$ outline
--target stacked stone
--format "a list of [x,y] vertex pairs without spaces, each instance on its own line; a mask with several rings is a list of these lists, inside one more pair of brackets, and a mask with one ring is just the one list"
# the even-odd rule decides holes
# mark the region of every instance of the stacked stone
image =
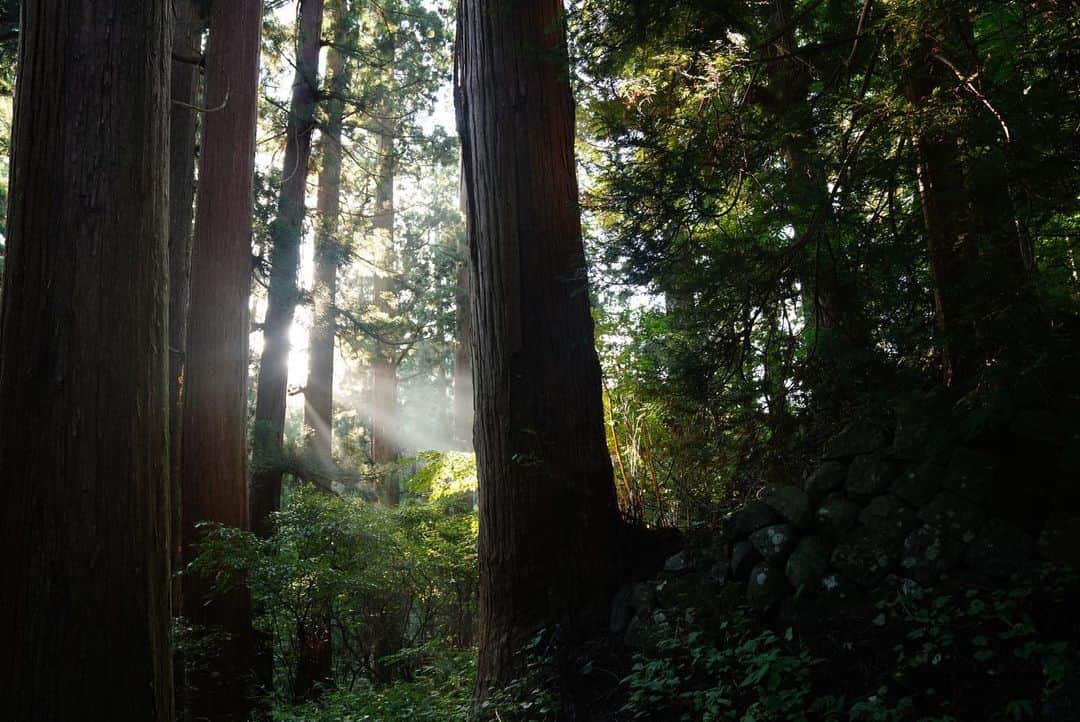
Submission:
[[[746,584],[746,600],[755,609],[765,613],[796,594],[825,601],[850,597],[879,586],[889,577],[929,587],[961,570],[991,580],[1006,579],[1032,558],[1080,564],[1080,518],[1051,513],[1041,528],[1025,530],[986,511],[994,483],[1020,483],[1024,480],[995,479],[1000,460],[987,450],[958,444],[926,454],[927,425],[898,426],[893,435],[874,425],[853,423],[825,445],[822,462],[800,485],[767,485],[757,497],[728,518],[725,533],[731,558],[718,572],[721,577]],[[1080,455],[1062,438],[1062,471],[1067,474],[1071,457]],[[1035,419],[1028,426],[1051,428]]]

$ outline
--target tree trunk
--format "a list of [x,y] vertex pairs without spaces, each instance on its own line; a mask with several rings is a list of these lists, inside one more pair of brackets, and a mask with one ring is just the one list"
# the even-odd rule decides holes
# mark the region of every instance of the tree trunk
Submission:
[[[461,259],[457,277],[456,300],[456,340],[453,383],[454,387],[454,439],[464,451],[473,451],[473,389],[472,366],[473,327],[472,308],[470,300],[470,279],[468,231],[460,238],[457,246]],[[464,185],[461,187],[461,210],[463,214],[467,213],[467,202]]]
[[569,85],[563,8],[560,0],[531,0],[510,4],[493,0],[463,0],[459,5],[456,98],[468,200],[475,330],[475,429],[480,487],[480,612],[478,698],[514,677],[523,662],[520,652],[538,629],[546,629],[557,641],[572,644],[604,626],[619,572],[615,552],[619,527],[610,456],[605,441],[600,369],[595,349],[581,232],[573,148],[574,112]]
[[788,166],[782,178],[783,196],[789,200],[788,210],[795,233],[793,242],[797,250],[794,266],[802,290],[805,322],[812,331],[815,351],[824,353],[826,360],[834,360],[835,342],[840,339],[850,344],[867,346],[869,342],[860,326],[858,308],[851,290],[853,284],[842,264],[842,252],[835,243],[834,212],[819,140],[815,133],[811,98],[809,94],[812,77],[806,64],[801,58],[792,20],[796,13],[792,3],[785,1],[778,4],[764,26],[770,38],[765,51],[769,89],[762,107],[773,117],[776,126],[781,129],[780,149]]
[[15,112],[3,315],[0,321],[0,458],[4,497],[0,507],[0,542],[9,552],[0,575],[0,703],[4,719],[48,722],[80,719],[169,721],[173,716],[170,634],[170,561],[168,245],[168,163],[171,14],[164,0],[69,0],[65,2],[23,2]]
[[[205,104],[214,110],[205,114],[191,270],[190,309],[184,410],[182,522],[184,563],[193,559],[201,533],[194,525],[204,519],[243,529],[249,528],[246,465],[246,387],[248,360],[248,299],[250,286],[254,159],[262,0],[215,2],[211,8]],[[183,580],[183,614],[190,622],[222,628],[233,637],[217,658],[214,670],[201,670],[186,698],[192,718],[245,719],[250,706],[242,687],[252,668],[252,636],[248,595],[241,591],[206,604],[210,581],[188,574]]]
[[[948,128],[926,129],[920,128],[915,131],[913,141],[917,162],[917,185],[926,233],[931,272],[934,284],[935,319],[938,332],[945,381],[949,384],[969,376],[975,365],[975,340],[974,315],[966,300],[966,276],[975,265],[975,256],[970,235],[970,205],[955,131]],[[922,46],[909,69],[905,89],[907,98],[916,108],[926,102],[941,83],[942,68],[934,66],[928,55],[928,47]]]
[[283,168],[283,181],[278,203],[277,216],[272,226],[272,256],[267,312],[263,326],[264,346],[260,362],[254,434],[254,470],[251,489],[251,509],[252,529],[264,538],[271,533],[270,515],[280,507],[282,473],[278,461],[283,443],[288,379],[289,334],[298,300],[299,247],[301,242],[312,134],[315,124],[314,113],[318,90],[318,65],[324,0],[301,0],[297,30],[297,61],[286,131],[287,137]]
[[[173,486],[173,564],[180,569],[182,565],[181,501],[182,497],[182,416],[187,340],[193,210],[195,186],[195,151],[197,116],[190,106],[198,105],[199,67],[192,63],[172,61],[171,70],[170,151],[170,216],[169,239],[170,289],[170,476]],[[194,0],[174,0],[173,56],[193,58],[201,54],[201,37],[204,23]],[[180,603],[180,582],[178,577],[174,583],[174,611],[179,615]]]
[[339,235],[339,224],[342,166],[342,131],[344,108],[344,95],[349,85],[344,54],[338,49],[348,42],[348,3],[342,1],[336,11],[334,38],[327,55],[327,120],[321,134],[322,166],[319,177],[318,204],[318,232],[315,238],[314,317],[309,343],[309,364],[305,395],[304,425],[309,447],[322,467],[328,469],[332,467],[332,454],[334,353],[337,321],[335,304],[338,268],[344,259],[345,249]]
[[[350,84],[343,48],[348,44],[349,8],[348,0],[340,0],[332,5],[334,16],[334,37],[327,56],[327,120],[322,132],[322,165],[319,178],[318,205],[318,231],[315,242],[314,321],[309,342],[309,365],[305,396],[305,425],[309,447],[323,469],[332,470],[334,350],[337,324],[335,304],[338,268],[345,258],[345,247],[339,235],[339,223],[342,165],[342,130],[344,110],[344,96]],[[332,636],[328,619],[315,615],[309,627],[300,631],[301,653],[296,672],[295,697],[301,701],[310,700],[332,683]]]
[[[397,348],[379,340],[371,362],[372,398],[371,457],[374,464],[383,467],[383,475],[380,484],[380,499],[385,505],[395,506],[401,501],[397,475],[385,467],[396,460],[398,452],[395,436],[397,432],[397,366],[394,356]],[[395,173],[394,138],[391,132],[385,130],[377,135],[378,170],[373,227],[385,270],[380,270],[375,277],[373,287],[374,307],[381,317],[390,318],[393,312],[392,302],[393,286],[387,273],[392,266],[394,235],[394,181]]]

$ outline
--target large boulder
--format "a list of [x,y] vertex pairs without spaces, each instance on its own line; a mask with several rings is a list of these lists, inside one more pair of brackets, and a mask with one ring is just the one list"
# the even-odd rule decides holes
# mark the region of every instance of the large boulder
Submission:
[[1065,563],[1080,567],[1080,516],[1070,518],[1053,518],[1045,527],[1038,539],[1037,545],[1040,556],[1049,561]]
[[861,508],[841,494],[835,494],[827,498],[817,510],[816,518],[818,530],[836,539],[853,526],[856,522]]
[[694,564],[687,550],[683,550],[665,560],[663,568],[664,572],[677,573],[684,573],[694,569]]
[[925,586],[933,585],[940,580],[941,576],[953,568],[961,561],[964,551],[964,545],[938,527],[923,525],[908,535],[904,543],[900,564],[903,574]]
[[892,541],[878,529],[860,525],[845,537],[834,550],[831,558],[832,564],[841,574],[862,587],[871,587],[882,580],[898,560],[899,554],[899,545]]
[[978,504],[985,503],[993,480],[995,465],[995,459],[990,455],[963,447],[959,447],[953,452],[944,481],[945,488]]
[[895,468],[892,463],[877,454],[867,454],[856,457],[849,468],[845,486],[848,493],[856,497],[868,499],[886,492],[895,476]]
[[827,441],[824,447],[823,454],[824,459],[835,459],[848,458],[874,452],[886,446],[887,442],[886,433],[876,426],[862,422],[852,422],[838,434]]
[[945,472],[944,468],[932,462],[926,462],[908,469],[899,475],[894,482],[892,487],[893,493],[906,502],[916,507],[922,507],[929,503],[941,489]]
[[747,586],[746,594],[747,602],[751,608],[762,613],[767,612],[786,596],[791,590],[783,571],[776,567],[763,562],[753,568]]
[[940,528],[953,537],[968,544],[974,540],[986,517],[984,510],[966,498],[950,491],[942,491],[926,506],[919,513],[919,518],[926,523]]
[[886,537],[892,542],[898,542],[904,539],[910,531],[918,527],[920,523],[915,511],[896,496],[889,494],[874,497],[859,515],[859,522],[880,531]]
[[766,486],[762,495],[762,500],[774,510],[781,518],[799,528],[807,528],[813,520],[810,505],[810,499],[806,492],[794,486],[773,484]]
[[846,480],[847,468],[844,464],[834,461],[828,461],[818,467],[815,471],[805,482],[805,490],[810,497],[815,500],[823,499],[830,493],[843,487]]
[[800,541],[788,559],[785,569],[785,573],[790,584],[797,589],[802,588],[813,589],[828,571],[832,547],[824,538],[815,536],[807,536]]
[[798,542],[798,532],[791,524],[776,524],[759,530],[750,535],[750,540],[757,551],[767,562],[780,565],[785,561]]
[[1007,579],[1020,569],[1032,555],[1034,544],[1027,534],[1006,522],[994,519],[989,521],[981,528],[973,542],[968,547],[965,556],[966,563],[979,574],[998,579]]
[[1065,443],[1070,424],[1052,411],[1041,409],[1022,409],[1016,415],[1010,427],[1010,431],[1017,436],[1039,443],[1057,446]]
[[777,522],[779,518],[775,511],[768,505],[761,501],[751,500],[744,505],[736,514],[734,524],[736,537],[745,537],[758,530]]
[[733,546],[730,563],[733,580],[743,580],[747,578],[751,570],[762,558],[750,541],[743,540],[738,542]]

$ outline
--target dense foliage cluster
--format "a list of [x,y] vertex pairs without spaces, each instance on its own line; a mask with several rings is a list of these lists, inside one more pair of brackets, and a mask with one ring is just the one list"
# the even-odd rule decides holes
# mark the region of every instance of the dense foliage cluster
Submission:
[[[790,446],[860,404],[871,408],[889,396],[883,390],[932,386],[946,375],[955,388],[972,388],[986,369],[1021,366],[1075,326],[1078,159],[1076,17],[1067,6],[1053,3],[861,2],[582,2],[574,7],[583,157],[592,182],[583,203],[594,230],[593,246],[609,344],[607,358],[617,428],[649,459],[639,477],[645,498],[658,480],[684,512],[668,519],[700,518],[714,504],[779,470],[800,468]],[[957,259],[945,258],[940,246],[965,248]]]

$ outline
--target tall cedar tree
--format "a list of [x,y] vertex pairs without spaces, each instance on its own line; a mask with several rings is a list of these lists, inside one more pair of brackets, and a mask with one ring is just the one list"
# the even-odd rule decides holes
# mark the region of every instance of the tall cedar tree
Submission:
[[[314,319],[309,338],[309,364],[305,395],[304,427],[309,447],[322,469],[332,470],[334,352],[337,326],[336,300],[338,268],[344,259],[345,248],[340,235],[340,208],[342,177],[342,136],[345,104],[344,98],[350,84],[345,52],[350,24],[348,0],[339,0],[329,7],[333,16],[333,38],[327,54],[326,121],[321,134],[322,165],[319,176],[317,233],[315,238]],[[294,694],[299,701],[314,698],[322,686],[327,686],[332,680],[332,643],[329,620],[314,618],[301,629],[300,657],[297,664]]]
[[[214,3],[211,10],[205,102],[211,111],[205,114],[191,270],[190,310],[183,420],[182,507],[183,556],[185,563],[193,559],[201,533],[195,524],[207,520],[239,528],[249,528],[246,465],[246,390],[248,355],[248,297],[250,284],[254,154],[262,6],[262,0],[236,0]],[[183,579],[182,610],[189,622],[220,627],[232,636],[227,648],[215,658],[215,668],[193,680],[187,703],[190,713],[215,719],[246,718],[248,703],[239,681],[250,675],[252,637],[248,599],[242,589],[206,604],[211,581],[190,574]]]
[[595,351],[580,220],[573,149],[574,109],[569,86],[563,9],[560,0],[530,0],[510,4],[497,0],[464,0],[459,4],[456,99],[465,174],[472,263],[472,295],[475,318],[475,428],[479,481],[480,612],[478,697],[509,681],[521,667],[520,650],[541,627],[571,644],[604,624],[617,569],[615,550],[619,522],[603,422],[600,369]]
[[251,488],[251,520],[253,530],[262,537],[269,536],[271,529],[270,515],[280,507],[282,473],[279,458],[283,442],[288,380],[289,333],[299,298],[298,271],[312,135],[315,125],[314,111],[318,93],[318,68],[324,0],[301,0],[297,25],[297,58],[286,130],[286,144],[277,214],[272,226],[272,251],[267,313],[263,325],[264,344],[259,371],[254,435],[254,470]]
[[[386,468],[397,458],[398,450],[394,435],[397,431],[397,374],[400,360],[397,347],[380,340],[371,361],[372,420],[371,425],[371,461],[385,470],[380,483],[380,501],[389,506],[397,505],[400,500],[399,482],[395,474]],[[374,309],[385,317],[392,317],[393,279],[388,275],[393,264],[394,226],[394,183],[396,168],[394,133],[385,120],[379,123],[380,129],[377,133],[376,152],[378,157],[374,215],[372,223],[384,270],[378,271],[373,283]]]
[[346,252],[340,234],[340,209],[342,174],[342,135],[346,94],[350,85],[344,49],[348,42],[349,4],[346,0],[339,0],[331,9],[334,16],[332,42],[327,53],[326,121],[321,134],[322,165],[320,170],[317,206],[318,215],[314,257],[315,267],[313,294],[314,304],[314,318],[309,340],[309,364],[305,395],[304,425],[310,447],[319,463],[326,468],[332,467],[332,450],[334,353],[337,323],[336,312],[337,274]]
[[[174,0],[173,56],[171,75],[172,106],[170,112],[170,190],[169,249],[170,279],[169,337],[170,353],[170,474],[173,497],[178,502],[173,504],[173,562],[178,568],[181,563],[181,505],[182,415],[190,285],[190,268],[195,177],[195,147],[197,128],[197,118],[194,108],[198,99],[200,74],[197,60],[201,52],[201,39],[204,23],[195,0]],[[179,609],[179,578],[173,582],[176,599],[173,609]]]
[[[372,222],[376,251],[382,266],[373,279],[373,308],[383,317],[392,317],[394,313],[392,301],[395,294],[394,280],[390,275],[394,265],[394,242],[395,208],[394,187],[397,165],[395,142],[398,132],[396,112],[393,105],[396,41],[394,32],[385,20],[379,24],[378,51],[380,78],[376,94],[376,113],[371,124],[376,140],[376,171],[375,204]],[[399,449],[395,437],[397,430],[397,376],[401,358],[397,347],[380,339],[371,358],[371,461],[385,470],[380,485],[380,500],[388,506],[397,505],[401,499],[397,476],[387,468],[397,458]]]
[[0,457],[4,494],[0,519],[0,540],[11,552],[0,574],[0,703],[5,720],[119,719],[165,721],[173,719],[170,623],[168,416],[168,132],[171,14],[166,0],[31,1],[23,3],[15,115],[3,315],[0,321]]

